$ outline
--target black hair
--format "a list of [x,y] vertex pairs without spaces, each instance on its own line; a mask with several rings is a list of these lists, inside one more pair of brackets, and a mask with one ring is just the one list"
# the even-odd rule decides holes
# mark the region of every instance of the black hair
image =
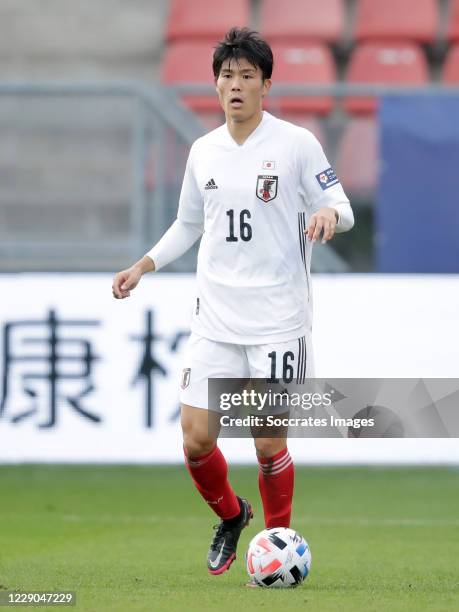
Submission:
[[245,28],[232,27],[226,34],[224,38],[216,47],[213,56],[212,68],[215,78],[218,78],[222,65],[225,60],[234,58],[237,62],[239,59],[244,58],[255,67],[259,67],[262,73],[263,80],[271,78],[273,66],[273,56],[272,51],[268,43],[259,36],[258,32]]

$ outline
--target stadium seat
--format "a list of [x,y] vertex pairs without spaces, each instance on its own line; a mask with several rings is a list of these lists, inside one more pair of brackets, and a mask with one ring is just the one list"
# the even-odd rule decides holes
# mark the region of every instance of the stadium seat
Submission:
[[459,41],[459,0],[450,0],[450,15],[449,19],[448,32],[447,36],[450,41]]
[[443,82],[446,84],[453,84],[451,85],[459,84],[459,44],[457,44],[451,48],[445,61],[443,73]]
[[343,31],[344,17],[343,0],[263,0],[261,7],[261,21],[260,28],[262,35],[266,37],[268,41],[273,42],[281,40],[300,42],[315,40],[332,43],[337,41],[341,36]]
[[359,0],[357,7],[355,37],[358,41],[367,40],[410,40],[422,43],[432,43],[436,37],[438,25],[438,9],[436,0]]
[[[426,84],[429,78],[427,64],[424,54],[417,45],[409,43],[364,43],[355,50],[348,67],[347,82],[357,84],[381,84],[397,86],[404,85],[410,85],[414,86]],[[370,97],[350,97],[345,100],[344,105],[346,110],[351,113],[371,113],[375,111],[377,103],[375,99]]]
[[[317,43],[297,45],[278,43],[272,46],[275,62],[273,74],[273,81],[277,87],[278,84],[331,85],[336,81],[336,68],[332,54],[328,47]],[[290,112],[325,115],[330,113],[333,103],[332,96],[304,96],[294,95],[276,96],[271,93],[267,100],[267,107],[275,112]]]
[[373,194],[376,188],[378,179],[378,136],[376,119],[370,117],[352,118],[346,127],[338,149],[336,171],[346,193],[355,198],[368,198]]
[[170,42],[180,40],[205,40],[215,42],[223,37],[226,31],[233,26],[247,26],[250,22],[250,13],[249,0],[231,0],[231,2],[219,2],[217,7],[214,0],[172,0],[166,27],[166,40]]
[[[179,42],[166,47],[162,70],[162,81],[167,84],[189,83],[214,85],[212,69],[212,57],[213,51],[212,46],[204,42]],[[181,97],[184,103],[195,111],[214,112],[219,112],[220,108],[216,92],[214,90],[206,94],[188,94]]]

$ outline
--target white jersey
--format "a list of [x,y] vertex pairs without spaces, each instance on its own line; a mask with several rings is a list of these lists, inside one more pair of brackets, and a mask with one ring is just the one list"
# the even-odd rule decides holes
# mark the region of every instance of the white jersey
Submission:
[[309,131],[274,117],[265,111],[261,122],[242,145],[238,145],[231,136],[225,124],[195,141],[190,151],[179,202],[178,219],[186,223],[203,223],[204,229],[198,256],[197,275],[197,292],[192,323],[192,331],[211,340],[245,345],[287,341],[305,335],[312,327],[312,303],[310,275],[311,244],[304,235],[311,214],[322,207],[342,205],[349,208],[349,202],[318,141]]

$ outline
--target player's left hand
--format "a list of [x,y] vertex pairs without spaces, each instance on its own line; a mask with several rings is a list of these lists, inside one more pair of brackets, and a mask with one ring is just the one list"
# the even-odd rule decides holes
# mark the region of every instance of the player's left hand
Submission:
[[335,230],[338,219],[338,213],[334,208],[328,207],[323,207],[313,214],[310,218],[308,228],[304,233],[307,235],[308,239],[314,242],[319,239],[323,231],[322,240],[322,244],[323,244],[332,239],[335,233]]

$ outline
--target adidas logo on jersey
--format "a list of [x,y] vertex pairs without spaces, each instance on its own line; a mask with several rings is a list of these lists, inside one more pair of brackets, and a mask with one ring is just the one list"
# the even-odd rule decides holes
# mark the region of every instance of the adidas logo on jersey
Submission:
[[218,189],[218,187],[215,182],[214,179],[210,179],[206,185],[205,186],[205,190],[212,189]]

